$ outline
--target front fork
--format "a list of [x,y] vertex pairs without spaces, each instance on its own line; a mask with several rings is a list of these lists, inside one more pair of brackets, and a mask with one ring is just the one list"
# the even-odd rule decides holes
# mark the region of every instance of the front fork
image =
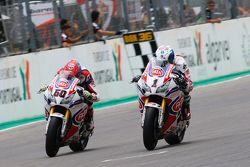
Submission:
[[59,136],[63,137],[65,136],[65,132],[67,123],[69,122],[70,112],[68,109],[66,110],[65,115],[61,114],[62,113],[55,112],[55,107],[51,107],[49,113],[49,115],[46,127],[46,135],[47,133],[48,128],[50,121],[51,117],[57,117],[61,119],[62,119],[62,122],[61,135]]
[[163,128],[162,127],[164,124],[164,118],[166,106],[166,102],[164,98],[162,98],[162,100],[161,105],[158,104],[154,102],[149,102],[149,97],[146,97],[145,100],[144,108],[143,110],[141,126],[143,127],[144,125],[145,115],[147,107],[150,107],[157,108],[157,109],[159,113],[158,122],[159,128]]

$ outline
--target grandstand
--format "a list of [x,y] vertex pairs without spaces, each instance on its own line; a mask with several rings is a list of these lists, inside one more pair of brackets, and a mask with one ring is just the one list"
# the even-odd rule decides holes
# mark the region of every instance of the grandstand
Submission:
[[[97,0],[42,0],[38,1],[20,0],[2,0],[0,3],[0,11],[1,15],[0,22],[0,57],[26,53],[56,48],[61,47],[61,38],[60,19],[68,19],[71,25],[76,24],[78,28],[74,31],[75,35],[79,34],[82,30],[88,30],[88,35],[84,36],[76,45],[85,43],[94,42],[91,18],[90,14],[92,10],[99,10],[102,18],[102,29],[107,30],[116,31],[126,29],[129,31],[136,31],[151,27],[155,31],[159,31],[193,25],[206,23],[206,12],[208,0],[140,0],[105,0],[101,1]],[[212,16],[224,20],[250,16],[250,0],[214,0],[215,4],[215,10]]]

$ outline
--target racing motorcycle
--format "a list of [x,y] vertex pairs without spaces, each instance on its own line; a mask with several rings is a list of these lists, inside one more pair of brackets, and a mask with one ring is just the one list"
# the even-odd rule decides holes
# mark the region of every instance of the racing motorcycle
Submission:
[[142,98],[139,100],[139,104],[141,111],[142,109],[141,125],[143,129],[143,141],[144,145],[147,150],[152,150],[157,146],[158,140],[163,139],[170,145],[181,143],[184,137],[186,129],[189,125],[189,121],[183,119],[183,109],[182,105],[184,98],[184,93],[178,85],[178,79],[183,77],[180,73],[173,69],[176,67],[172,64],[162,67],[157,65],[153,63],[149,63],[146,68],[142,75],[137,77],[133,78],[132,82],[138,82],[137,85],[138,92]]
[[86,113],[88,108],[87,101],[83,96],[84,88],[77,86],[80,80],[75,77],[70,77],[69,74],[64,71],[63,70],[60,74],[56,75],[51,84],[41,89],[40,89],[39,93],[43,92],[45,103],[45,117],[47,122],[46,129],[46,139],[45,146],[46,152],[49,157],[54,157],[58,152],[60,147],[66,146],[68,145],[72,151],[83,151],[87,145],[89,138],[92,134],[92,132],[87,130],[85,121],[84,121]]

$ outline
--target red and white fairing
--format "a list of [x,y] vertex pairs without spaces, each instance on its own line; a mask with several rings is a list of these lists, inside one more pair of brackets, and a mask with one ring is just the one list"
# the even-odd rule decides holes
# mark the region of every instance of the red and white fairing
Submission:
[[[169,64],[163,67],[159,66],[155,61],[151,61],[147,66],[140,79],[137,85],[139,97],[139,102],[141,101],[146,104],[143,107],[141,103],[140,104],[143,110],[142,115],[142,128],[143,126],[145,117],[146,107],[154,107],[158,109],[159,115],[158,124],[161,132],[165,134],[178,128],[177,120],[180,115],[181,110],[184,97],[184,93],[180,90],[178,85],[175,83],[174,78],[178,76],[172,73],[172,72],[175,67],[173,64]],[[158,96],[164,99],[166,103],[166,111],[164,111],[161,105],[154,102],[145,103],[145,99],[153,97],[157,97]],[[164,112],[168,111],[168,117],[164,122]]]
[[[80,136],[79,131],[81,127],[83,124],[85,116],[87,112],[88,106],[84,101],[82,97],[80,97],[76,90],[80,88],[76,85],[79,83],[79,79],[72,77],[69,79],[66,74],[66,76],[62,74],[57,74],[59,75],[56,75],[52,82],[44,93],[45,105],[45,111],[46,111],[45,115],[47,120],[48,120],[46,129],[46,133],[50,119],[50,117],[59,117],[63,119],[63,123],[61,132],[61,136],[65,142],[69,141],[70,140],[78,140]],[[56,111],[51,114],[48,113],[50,112],[52,107],[57,107],[55,106],[60,106],[65,108],[65,109],[70,111],[70,118],[68,119],[72,120],[72,124],[70,129],[66,132],[66,129],[67,121],[65,117],[66,116],[61,113]]]

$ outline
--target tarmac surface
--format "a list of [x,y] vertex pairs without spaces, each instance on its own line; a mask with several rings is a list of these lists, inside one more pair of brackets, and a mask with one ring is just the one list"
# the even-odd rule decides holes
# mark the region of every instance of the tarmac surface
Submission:
[[249,167],[250,159],[250,77],[245,77],[236,80],[215,85],[195,88],[192,94],[191,108],[192,112],[191,124],[187,130],[183,143],[173,146],[169,146],[164,140],[160,140],[154,151],[147,151],[144,147],[142,139],[142,129],[140,126],[140,116],[137,104],[135,102],[98,110],[95,113],[95,131],[85,151],[74,153],[67,147],[60,148],[56,157],[52,158],[47,157],[44,144],[45,142],[45,121],[32,124],[1,132],[0,133],[0,166],[7,167],[51,167],[55,166],[62,167],[76,166],[85,167],[166,167],[170,166],[179,167]]

